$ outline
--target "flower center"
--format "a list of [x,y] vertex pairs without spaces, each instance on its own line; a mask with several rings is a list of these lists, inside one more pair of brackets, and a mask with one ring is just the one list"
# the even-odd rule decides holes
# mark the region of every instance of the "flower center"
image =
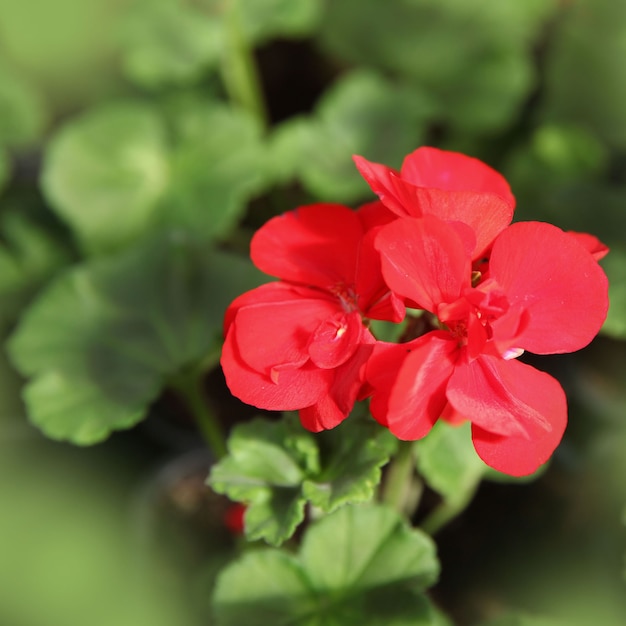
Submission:
[[465,347],[471,360],[483,352],[488,342],[494,342],[497,353],[508,359],[518,357],[523,351],[514,345],[516,339],[523,328],[527,319],[526,313],[518,307],[511,307],[506,295],[496,285],[486,282],[478,288],[469,288],[455,302],[440,305],[437,312],[438,319],[456,340],[460,349]]
[[329,291],[338,298],[344,312],[349,313],[359,310],[358,303],[358,297],[354,285],[348,285],[344,283],[338,283],[329,290]]

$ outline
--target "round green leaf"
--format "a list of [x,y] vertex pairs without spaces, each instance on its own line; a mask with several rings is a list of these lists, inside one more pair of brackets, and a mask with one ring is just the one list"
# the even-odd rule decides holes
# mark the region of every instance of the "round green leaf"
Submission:
[[213,606],[217,626],[259,626],[289,624],[314,624],[306,616],[314,611],[315,601],[309,584],[298,560],[285,552],[274,550],[258,550],[248,553],[222,571],[218,578],[213,595]]
[[440,573],[435,544],[429,536],[418,530],[408,528],[403,519],[394,510],[380,506],[345,506],[319,521],[307,534],[302,544],[301,555],[303,564],[316,589],[326,591],[355,588],[365,592],[370,589],[396,584],[409,585],[412,589],[421,591],[435,583]]
[[208,101],[187,101],[174,108],[170,114],[173,121],[175,147],[172,154],[171,184],[160,208],[159,219],[165,224],[185,227],[208,238],[225,235],[234,227],[245,211],[248,200],[261,189],[268,179],[267,157],[262,140],[262,130],[258,122],[243,111]]
[[305,534],[299,556],[292,556],[277,550],[260,550],[249,553],[225,568],[219,576],[213,596],[213,605],[217,626],[265,626],[270,623],[299,626],[345,626],[352,623],[367,626],[444,626],[449,623],[429,602],[421,591],[436,581],[439,568],[432,539],[419,531],[409,529],[395,511],[379,506],[359,506],[342,508],[312,525]]
[[46,120],[46,113],[40,96],[32,85],[23,77],[0,59],[0,146],[20,146],[31,143],[37,140],[43,130]]
[[373,0],[346,0],[329,3],[319,34],[321,45],[333,55],[355,64],[364,64],[398,74],[427,93],[436,103],[436,117],[450,122],[461,129],[477,132],[493,131],[507,124],[520,107],[534,82],[533,62],[530,52],[533,41],[541,36],[543,25],[554,9],[556,3],[543,0],[482,0],[475,2],[460,0],[393,0],[383,3]]
[[176,0],[145,0],[134,5],[123,24],[123,66],[127,75],[139,84],[149,87],[155,87],[169,83],[184,83],[196,81],[207,68],[218,63],[222,43],[219,22],[195,8]]
[[102,251],[122,245],[132,240],[145,230],[152,219],[157,203],[167,186],[169,176],[165,132],[160,119],[149,106],[136,103],[119,103],[110,105],[104,105],[68,122],[54,138],[46,151],[42,183],[44,192],[52,206],[71,227],[87,251]]
[[129,427],[144,417],[147,409],[166,383],[184,367],[197,365],[206,354],[219,346],[223,312],[233,297],[259,283],[259,274],[249,262],[229,254],[212,252],[203,244],[182,233],[173,233],[144,241],[141,245],[123,253],[77,267],[60,276],[28,309],[9,343],[10,356],[22,374],[32,378],[26,387],[25,396],[30,419],[51,437],[86,445],[106,438],[112,430]]
[[415,443],[417,450],[417,466],[420,473],[429,485],[447,500],[459,504],[469,501],[487,468],[484,462],[479,458],[474,449],[471,437],[471,424],[467,422],[460,426],[454,427],[440,419],[426,438]]

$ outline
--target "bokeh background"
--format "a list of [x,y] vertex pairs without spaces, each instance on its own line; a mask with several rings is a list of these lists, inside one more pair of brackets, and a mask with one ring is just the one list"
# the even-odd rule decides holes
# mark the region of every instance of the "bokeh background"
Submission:
[[251,414],[228,396],[216,364],[223,310],[232,297],[260,280],[245,256],[252,231],[271,216],[308,202],[333,201],[355,206],[372,198],[352,163],[352,153],[399,168],[404,155],[422,144],[460,151],[483,159],[508,177],[518,201],[516,220],[547,220],[567,230],[591,231],[612,248],[603,263],[611,282],[611,309],[602,335],[581,353],[532,361],[560,378],[570,399],[570,427],[550,467],[537,480],[522,484],[484,483],[467,512],[438,535],[443,574],[434,597],[460,626],[474,626],[511,609],[557,617],[567,624],[617,626],[626,623],[625,553],[626,485],[626,1],[615,0],[0,0],[0,332],[7,348],[0,361],[0,623],[18,626],[207,624],[210,579],[234,541],[218,522],[226,504],[210,500],[202,483],[209,461],[190,418],[171,391],[180,370],[205,362],[205,389],[226,426]]

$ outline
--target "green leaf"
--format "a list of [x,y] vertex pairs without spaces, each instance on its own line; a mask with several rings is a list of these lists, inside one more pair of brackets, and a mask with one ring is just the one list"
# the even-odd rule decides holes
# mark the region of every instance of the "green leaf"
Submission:
[[432,109],[426,98],[417,92],[394,84],[376,73],[364,70],[351,73],[341,78],[322,97],[308,126],[292,125],[288,129],[297,136],[289,140],[283,136],[283,146],[299,145],[299,154],[296,158],[300,178],[309,191],[321,199],[347,202],[368,196],[369,189],[352,162],[352,154],[360,154],[368,159],[399,167],[402,157],[422,141],[426,119]]
[[330,431],[323,432],[315,437],[320,449],[321,470],[318,474],[304,481],[302,487],[304,496],[314,505],[329,513],[345,503],[366,502],[373,497],[375,490],[381,479],[381,467],[387,463],[397,444],[397,439],[386,429],[382,428],[372,420],[360,420],[353,416],[346,420],[336,428]]
[[364,422],[352,416],[330,432],[316,435],[304,430],[294,415],[285,420],[277,422],[260,419],[236,427],[228,440],[229,455],[212,468],[208,481],[215,491],[247,505],[245,517],[245,532],[249,540],[263,539],[272,545],[278,545],[290,537],[304,517],[304,507],[307,500],[327,513],[346,503],[363,502],[370,500],[381,477],[380,467],[388,461],[396,439],[372,421]]
[[262,549],[244,554],[242,558],[228,566],[220,573],[213,597],[213,602],[218,626],[264,625],[308,624],[308,621],[296,621],[315,611],[315,603],[309,583],[297,558],[279,550]]
[[626,145],[626,82],[623,78],[623,68],[621,60],[626,54],[626,6],[622,3],[605,0],[580,0],[572,5],[562,16],[552,37],[546,64],[546,90],[542,116],[546,120],[574,123],[593,131],[609,145],[622,148]]
[[248,505],[245,515],[245,532],[249,540],[264,539],[269,543],[277,545],[292,535],[298,525],[304,518],[305,501],[301,492],[301,484],[307,472],[318,470],[318,457],[313,435],[301,428],[292,419],[273,422],[260,418],[234,428],[228,440],[229,455],[212,467],[209,483],[216,492],[228,495],[233,500],[244,502]]
[[186,367],[197,366],[206,354],[219,348],[223,312],[234,296],[259,283],[259,274],[248,262],[229,254],[207,250],[205,245],[179,231],[150,239],[126,252],[74,268],[59,277],[28,309],[9,343],[10,356],[22,374],[31,378],[24,391],[30,419],[49,436],[56,439],[66,439],[78,444],[91,444],[106,438],[113,430],[130,427],[144,417],[149,406],[169,379]]
[[455,86],[453,94],[446,94],[445,84],[440,87],[440,101],[443,109],[451,124],[462,132],[493,133],[508,126],[520,112],[526,98],[534,85],[536,78],[532,59],[525,50],[507,49],[476,55],[477,65],[473,71],[466,67],[466,73],[460,71],[451,84]]
[[305,160],[303,156],[303,148],[309,140],[311,120],[304,116],[295,116],[275,126],[268,139],[269,166],[272,173],[272,178],[277,182],[284,184],[297,177],[299,171],[305,167]]
[[151,107],[137,103],[117,103],[102,106],[73,119],[61,128],[48,147],[45,156],[42,184],[44,193],[54,209],[73,229],[84,248],[90,252],[100,252],[128,243],[144,232],[152,220],[158,202],[168,185],[169,167],[164,127],[159,117]]
[[61,243],[55,240],[48,231],[18,210],[10,210],[3,213],[0,217],[0,228],[3,243],[0,247],[0,296],[5,297],[23,288],[25,284],[38,282],[47,277],[64,264],[69,263],[69,256],[67,250],[62,247]]
[[0,298],[2,302],[2,309],[0,313],[0,326],[14,324],[16,317],[26,302],[41,285],[62,267],[70,263],[70,255],[62,243],[56,240],[48,230],[35,222],[18,209],[9,209],[0,215],[0,232],[3,242],[0,246]]
[[626,245],[618,248],[612,247],[608,256],[604,259],[602,263],[609,279],[609,299],[610,305],[606,321],[602,329],[604,333],[619,338],[626,338]]
[[44,165],[43,186],[47,198],[58,213],[71,226],[87,253],[99,253],[127,245],[158,226],[184,228],[208,239],[227,234],[245,211],[247,202],[267,181],[267,169],[260,125],[244,112],[206,100],[194,99],[177,100],[166,112],[172,130],[167,136],[164,118],[145,103],[120,103],[104,105],[70,121],[53,140],[47,151]]
[[351,625],[374,626],[384,623],[394,626],[433,626],[447,623],[422,593],[437,580],[439,569],[434,543],[428,536],[415,529],[409,529],[402,518],[394,511],[381,506],[351,506],[342,508],[312,525],[306,532],[299,555],[294,556],[270,549],[250,552],[228,566],[219,575],[213,597],[213,605],[217,626],[264,626],[269,623],[299,626],[347,626]]
[[122,25],[123,51],[123,66],[127,75],[141,86],[156,87],[169,83],[182,84],[196,81],[207,69],[216,65],[219,59],[222,44],[220,26],[218,21],[194,7],[177,0],[145,0],[132,6]]
[[[406,526],[402,518],[392,509],[380,506],[346,506],[319,521],[304,538],[301,550],[301,560],[315,589],[327,591],[357,587],[362,591],[395,583],[410,581],[411,588],[421,591],[435,583],[440,572],[433,542],[427,535]],[[329,555],[334,555],[330,567]]]
[[469,422],[456,427],[450,425],[439,419],[428,436],[416,442],[418,470],[430,487],[436,491],[447,501],[461,505],[466,504],[470,500],[487,469],[485,463],[479,458],[474,449],[471,437],[471,426]]
[[42,133],[46,120],[46,113],[40,96],[32,85],[22,76],[0,58],[0,147],[13,146],[17,147],[34,143]]
[[262,140],[262,130],[258,122],[245,112],[209,101],[199,100],[186,100],[178,103],[169,113],[172,119],[175,145],[172,155],[171,184],[162,203],[159,218],[162,223],[188,228],[205,237],[212,238],[225,235],[234,227],[245,211],[248,200],[258,192],[268,180],[268,170],[266,150]]
[[543,25],[555,9],[556,3],[543,0],[482,0],[470,3],[460,0],[393,0],[383,3],[373,0],[346,0],[329,3],[319,32],[320,44],[334,57],[338,57],[353,64],[366,65],[398,75],[427,93],[435,102],[437,120],[443,119],[466,131],[481,132],[494,131],[508,124],[521,106],[534,81],[533,61],[530,52],[533,42],[541,36]]
[[459,426],[452,426],[443,420],[439,420],[428,435],[415,443],[417,466],[419,472],[427,484],[442,497],[442,501],[420,524],[425,531],[434,534],[463,511],[471,501],[482,480],[519,483],[532,481],[546,470],[547,463],[530,476],[518,478],[496,471],[489,467],[478,457],[473,445],[471,435],[471,424],[466,422]]
[[318,0],[238,0],[243,30],[249,41],[260,43],[276,36],[302,37],[312,33],[318,23],[322,13],[322,3]]
[[[208,13],[218,16],[227,24],[234,17],[246,41],[252,44],[260,44],[274,37],[302,37],[311,33],[317,25],[322,13],[322,0],[236,0],[227,4],[220,0],[201,0]],[[227,15],[228,10],[234,12],[234,16]]]
[[60,0],[39,3],[36,7],[36,20],[33,15],[34,5],[16,0],[5,0],[0,3],[0,38],[2,49],[23,75],[29,78],[45,98],[47,105],[55,106],[57,115],[65,115],[97,97],[107,97],[128,88],[119,81],[115,65],[117,49],[114,33],[120,14],[130,2],[105,0]]

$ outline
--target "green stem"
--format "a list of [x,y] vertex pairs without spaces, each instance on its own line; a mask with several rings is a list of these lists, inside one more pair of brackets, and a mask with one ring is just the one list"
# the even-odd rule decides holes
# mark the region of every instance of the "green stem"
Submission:
[[386,473],[382,496],[382,501],[405,515],[410,515],[416,506],[421,490],[415,480],[415,470],[413,452],[413,442],[405,442],[401,441],[396,455],[392,460]]
[[245,37],[241,26],[239,0],[231,0],[225,12],[225,18],[226,26],[224,30],[225,38],[221,66],[221,72],[224,85],[231,101],[239,105],[253,115],[263,127],[267,127],[267,115],[257,68],[252,49]]
[[445,500],[434,509],[424,520],[420,525],[423,530],[432,536],[463,511],[472,499],[480,482],[477,482],[474,488],[469,490],[465,493],[464,497],[457,500]]
[[172,384],[185,402],[204,438],[217,460],[223,458],[227,453],[226,442],[224,434],[217,418],[207,402],[202,384],[202,376],[197,372],[183,373]]

